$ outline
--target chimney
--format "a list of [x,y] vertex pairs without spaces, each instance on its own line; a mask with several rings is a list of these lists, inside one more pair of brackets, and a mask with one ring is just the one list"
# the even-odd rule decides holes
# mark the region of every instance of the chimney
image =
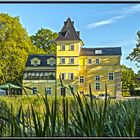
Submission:
[[80,39],[80,31],[77,31],[77,34]]
[[67,22],[68,21],[64,22],[64,25],[68,24],[67,23]]
[[73,26],[74,25],[74,21],[72,21]]

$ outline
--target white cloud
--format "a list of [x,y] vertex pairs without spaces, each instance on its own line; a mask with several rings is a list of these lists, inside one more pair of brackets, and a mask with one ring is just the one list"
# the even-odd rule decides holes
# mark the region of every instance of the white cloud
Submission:
[[135,5],[124,9],[123,9],[121,14],[128,14],[126,15],[137,13],[135,12],[140,12],[140,4]]
[[90,28],[94,28],[105,25],[113,23],[117,21],[119,19],[124,17],[122,16],[118,16],[108,19],[100,21],[86,25],[88,26],[85,27]]
[[125,17],[129,15],[136,14],[134,13],[140,12],[140,4],[138,4],[136,5],[122,9],[122,11],[121,11],[119,16],[117,16],[107,19],[99,21],[86,25],[85,27],[91,29],[92,28],[96,28],[97,27],[106,25],[114,23]]

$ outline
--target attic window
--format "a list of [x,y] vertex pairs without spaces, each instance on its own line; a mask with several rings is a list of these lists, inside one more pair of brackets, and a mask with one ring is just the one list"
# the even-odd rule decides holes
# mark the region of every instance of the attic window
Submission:
[[37,66],[38,65],[38,61],[36,60],[34,60],[34,64],[32,65]]
[[67,31],[65,35],[65,37],[67,37],[69,32]]
[[95,54],[102,54],[102,50],[95,50]]

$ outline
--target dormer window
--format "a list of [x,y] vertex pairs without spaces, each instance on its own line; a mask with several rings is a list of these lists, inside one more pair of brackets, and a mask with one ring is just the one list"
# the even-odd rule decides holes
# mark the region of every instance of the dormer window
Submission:
[[95,54],[102,54],[102,50],[95,50]]
[[74,51],[74,45],[72,43],[70,46],[70,51]]
[[65,45],[62,45],[61,47],[61,51],[65,51]]
[[56,62],[55,58],[51,57],[52,58],[47,59],[47,64],[51,65],[49,66],[53,66],[57,63]]
[[36,60],[34,60],[34,64],[32,65],[37,66],[38,61]]
[[31,59],[31,65],[36,66],[40,65],[40,60],[39,59],[35,57],[36,58]]

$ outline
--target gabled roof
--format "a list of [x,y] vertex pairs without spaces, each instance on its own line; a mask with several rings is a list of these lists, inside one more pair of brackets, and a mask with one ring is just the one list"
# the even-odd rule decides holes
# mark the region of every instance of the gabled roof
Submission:
[[40,65],[35,66],[36,67],[45,66],[49,66],[51,65],[47,64],[47,59],[51,58],[55,58],[56,60],[56,56],[54,55],[38,54],[30,54],[28,57],[27,62],[26,60],[26,65],[24,66],[32,66],[34,65],[31,65],[31,60],[35,58],[37,58],[41,61]]
[[74,27],[74,22],[70,20],[72,19],[68,18],[66,22],[64,22],[64,26],[63,27],[59,33],[57,38],[56,41],[60,41],[73,40],[81,40],[79,36],[79,31],[76,31]]
[[[81,56],[91,56],[102,55],[100,56],[107,55],[121,55],[122,54],[121,51],[121,47],[111,47],[107,48],[81,48],[80,55]],[[96,53],[99,52],[101,53]]]

